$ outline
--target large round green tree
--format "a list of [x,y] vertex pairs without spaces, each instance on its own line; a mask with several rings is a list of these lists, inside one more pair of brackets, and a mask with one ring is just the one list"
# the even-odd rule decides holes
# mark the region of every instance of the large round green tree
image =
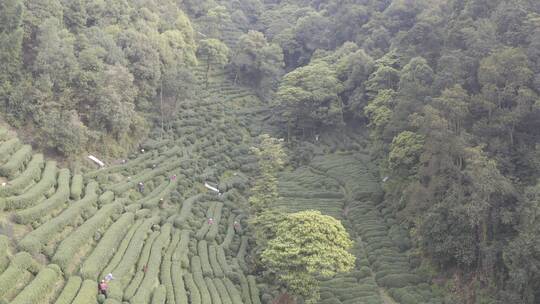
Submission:
[[355,258],[349,251],[353,243],[345,229],[340,222],[331,216],[323,215],[318,211],[309,210],[287,215],[279,224],[276,231],[276,237],[270,241],[262,255],[262,260],[271,271],[277,275],[278,279],[286,285],[289,291],[296,295],[304,297],[305,303],[316,303],[319,297],[319,286],[317,277],[329,277],[341,272],[347,272],[354,267]]

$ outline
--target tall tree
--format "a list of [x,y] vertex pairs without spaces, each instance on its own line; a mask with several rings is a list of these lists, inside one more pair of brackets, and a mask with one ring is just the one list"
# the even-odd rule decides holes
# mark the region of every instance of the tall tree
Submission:
[[9,107],[13,100],[12,94],[17,83],[21,76],[22,58],[23,26],[23,5],[21,0],[7,0],[0,3],[0,101],[2,105]]
[[209,74],[212,67],[224,66],[228,62],[229,54],[229,49],[224,43],[219,40],[215,39],[205,39],[200,41],[198,50],[198,54],[205,59],[206,63],[205,82],[206,89],[209,85]]
[[312,131],[317,129],[322,126],[338,126],[343,124],[343,108],[342,101],[338,93],[342,91],[342,86],[336,76],[336,72],[326,62],[320,61],[315,61],[307,66],[297,69],[285,75],[279,87],[277,95],[279,105],[284,109],[285,115],[289,121],[296,129],[301,129],[304,136],[306,131]]
[[275,238],[269,241],[267,249],[262,253],[262,259],[269,269],[275,273],[280,281],[286,285],[289,291],[304,298],[305,303],[317,303],[319,296],[319,288],[318,277],[330,277],[338,273],[350,271],[354,266],[355,257],[348,252],[353,244],[347,232],[340,222],[332,217],[323,215],[318,211],[305,211],[287,215],[278,225]]
[[248,33],[241,36],[237,45],[236,50],[231,59],[231,66],[236,73],[236,77],[240,77],[241,80],[264,92],[270,90],[273,83],[280,74],[283,67],[284,67],[282,50],[278,45],[269,43],[261,32],[249,31]]

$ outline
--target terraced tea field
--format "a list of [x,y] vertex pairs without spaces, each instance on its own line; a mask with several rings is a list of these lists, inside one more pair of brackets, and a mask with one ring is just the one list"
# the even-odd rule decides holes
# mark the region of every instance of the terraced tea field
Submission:
[[[205,84],[203,62],[197,73],[201,90],[194,100],[181,103],[179,114],[164,133],[157,132],[127,159],[98,170],[71,171],[35,152],[6,130],[0,129],[0,206],[0,303],[95,303],[258,304],[271,297],[257,282],[249,268],[250,238],[246,231],[247,190],[250,185],[250,177],[257,166],[255,157],[248,152],[253,138],[270,127],[264,123],[264,106],[249,90],[237,87],[219,70],[212,72],[209,90],[202,89]],[[320,154],[307,166],[282,173],[278,182],[281,195],[280,207],[286,211],[317,209],[342,220],[355,240],[354,252],[358,258],[353,272],[323,282],[321,303],[383,303],[383,296],[389,295],[399,303],[440,303],[431,291],[426,279],[416,273],[407,259],[408,240],[405,233],[394,227],[391,217],[377,205],[381,195],[378,179],[363,152]],[[109,273],[113,274],[106,299],[98,293],[97,282]],[[205,184],[218,187],[220,194],[206,188]],[[234,228],[237,221],[243,229]]]
[[364,152],[341,152],[316,156],[309,165],[282,174],[279,179],[280,193],[283,199],[280,204],[282,210],[293,212],[308,209],[317,209],[324,213],[341,219],[355,243],[353,250],[357,258],[356,267],[352,272],[324,281],[321,288],[321,304],[377,304],[390,303],[413,304],[431,304],[442,303],[440,298],[432,290],[428,279],[418,274],[410,262],[406,252],[410,242],[406,232],[400,229],[387,211],[379,205],[382,193],[375,171]]
[[[213,75],[216,85],[193,100],[182,104],[179,117],[164,134],[158,134],[141,146],[141,150],[118,164],[92,171],[73,172],[47,160],[5,130],[0,130],[0,173],[5,183],[0,186],[0,303],[144,303],[211,304],[260,303],[260,293],[254,276],[249,275],[245,260],[249,248],[248,235],[233,224],[237,221],[245,228],[247,204],[243,191],[249,187],[248,175],[256,166],[256,159],[248,153],[252,138],[258,131],[248,128],[254,124],[257,111],[233,115],[244,102],[246,91],[232,89],[232,85]],[[107,299],[98,295],[98,281],[110,272],[114,277],[109,286]],[[220,188],[220,195],[204,187],[205,182]]]

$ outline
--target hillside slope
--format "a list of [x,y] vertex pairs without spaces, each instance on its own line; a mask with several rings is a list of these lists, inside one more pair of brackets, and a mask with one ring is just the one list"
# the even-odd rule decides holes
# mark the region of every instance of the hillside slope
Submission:
[[[71,172],[33,152],[31,148],[3,132],[0,148],[1,163],[0,171],[7,181],[1,188],[0,213],[2,233],[0,252],[0,299],[9,303],[96,303],[98,279],[111,272],[115,278],[110,285],[108,303],[127,301],[131,303],[178,303],[259,303],[260,295],[254,277],[250,276],[244,259],[249,249],[248,234],[233,227],[235,220],[246,226],[246,199],[243,193],[249,186],[249,175],[256,167],[255,159],[248,152],[252,138],[259,132],[250,128],[255,122],[255,114],[250,114],[246,103],[249,92],[234,88],[222,80],[216,71],[211,89],[182,104],[179,116],[165,136],[144,143],[141,150],[120,164],[89,172]],[[217,186],[224,194],[218,195],[203,186],[207,182]],[[256,97],[250,96],[250,102],[257,103]],[[255,103],[252,113],[258,112]],[[139,188],[138,183],[143,183],[144,189]]]

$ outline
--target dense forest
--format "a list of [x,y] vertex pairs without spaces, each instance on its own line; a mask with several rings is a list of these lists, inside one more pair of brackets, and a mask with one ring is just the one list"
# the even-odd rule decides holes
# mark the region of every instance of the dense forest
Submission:
[[[391,303],[540,303],[540,2],[536,0],[139,0],[1,0],[0,5],[0,106],[3,120],[35,149],[76,162],[89,151],[107,159],[124,158],[135,150],[169,139],[174,147],[203,140],[201,145],[181,155],[207,158],[211,140],[219,148],[229,147],[234,156],[200,161],[192,173],[197,181],[231,179],[230,168],[246,169],[245,212],[242,224],[249,225],[247,236],[238,240],[242,252],[249,243],[250,260],[239,267],[262,287],[263,303],[270,303],[275,290],[282,287],[309,303],[384,303],[377,300],[353,302],[334,298],[322,282],[320,295],[311,289],[327,278],[370,260],[353,274],[372,272],[377,286],[388,289]],[[398,277],[394,273],[385,277],[369,255],[375,245],[364,239],[370,228],[362,228],[362,222],[372,223],[371,214],[383,215],[391,242],[413,275]],[[312,200],[298,210],[308,209],[325,186],[329,192],[347,191],[324,198],[344,199],[335,219],[321,215],[325,210],[285,214],[279,207],[290,199],[300,205],[300,197]],[[363,166],[375,175],[383,192],[370,191],[367,199],[349,198],[350,189],[368,187],[349,170],[353,166]],[[422,282],[430,292],[425,301],[404,296],[409,285],[392,284],[390,278]],[[290,186],[305,169],[326,179],[310,190]],[[288,251],[283,244],[306,245],[298,241],[298,235],[322,242],[300,257]],[[332,234],[336,251],[325,248],[325,234]],[[360,242],[367,258],[349,253]],[[180,192],[171,202],[196,202]],[[187,174],[183,190],[195,188],[193,178]],[[256,169],[249,171],[243,157],[257,161]],[[308,222],[320,222],[308,235],[303,224]],[[107,180],[116,196],[120,180]],[[329,163],[335,159],[343,166],[335,173]],[[257,285],[248,280],[240,275],[241,286]],[[184,128],[197,115],[202,120]],[[172,156],[160,150],[159,157]],[[218,210],[214,202],[207,210]],[[234,106],[222,105],[232,99]]]

